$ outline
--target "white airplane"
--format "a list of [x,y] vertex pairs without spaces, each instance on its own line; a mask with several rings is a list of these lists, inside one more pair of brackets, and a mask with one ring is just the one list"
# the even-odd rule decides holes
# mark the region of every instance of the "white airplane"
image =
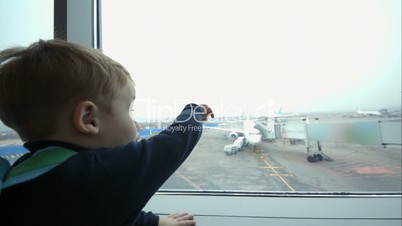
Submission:
[[383,114],[381,112],[377,111],[366,111],[360,110],[358,107],[357,111],[357,115],[366,116],[382,116]]
[[243,129],[236,129],[220,127],[205,127],[208,128],[229,132],[229,139],[233,141],[240,137],[244,137],[245,139],[246,144],[253,146],[254,148],[261,143],[262,139],[262,135],[260,131],[258,129],[254,128],[257,124],[255,122],[249,119],[246,119],[243,123]]

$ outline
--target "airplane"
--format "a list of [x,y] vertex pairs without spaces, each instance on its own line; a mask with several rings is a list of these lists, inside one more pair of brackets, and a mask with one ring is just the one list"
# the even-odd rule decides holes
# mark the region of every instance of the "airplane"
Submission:
[[293,117],[300,116],[300,114],[299,113],[289,112],[282,112],[282,107],[280,107],[279,111],[274,114],[274,117]]
[[299,113],[295,112],[284,112],[282,111],[282,107],[280,107],[278,111],[274,112],[270,112],[265,115],[259,116],[258,119],[261,120],[266,120],[269,118],[273,118],[277,122],[287,121],[288,118],[302,118],[307,116],[304,114]]
[[381,112],[377,111],[364,111],[359,108],[358,108],[356,112],[357,112],[357,115],[366,117],[375,116],[382,116],[383,114]]
[[280,107],[280,109],[276,112],[273,114],[268,114],[268,116],[262,117],[259,118],[262,119],[273,118],[275,121],[275,123],[281,123],[286,122],[291,119],[302,119],[308,117],[306,116],[308,115],[295,112],[284,112],[282,111],[282,107]]
[[261,131],[255,128],[256,124],[255,122],[249,119],[247,119],[243,121],[243,129],[236,129],[218,126],[219,127],[214,127],[204,126],[204,128],[214,129],[222,131],[226,131],[229,132],[229,139],[234,142],[235,141],[240,137],[244,137],[244,144],[252,146],[255,150],[259,144],[260,144],[262,140],[262,136]]

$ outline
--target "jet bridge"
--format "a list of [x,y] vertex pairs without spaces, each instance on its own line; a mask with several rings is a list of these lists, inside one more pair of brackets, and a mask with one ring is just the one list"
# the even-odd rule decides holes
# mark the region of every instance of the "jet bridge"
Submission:
[[394,119],[373,121],[347,121],[321,122],[317,119],[312,122],[309,121],[309,117],[299,122],[285,123],[281,125],[281,136],[286,139],[293,140],[303,140],[307,150],[307,160],[310,162],[315,162],[323,160],[332,161],[331,157],[324,154],[320,142],[327,141],[343,143],[369,145],[383,145],[384,147],[388,145],[402,145],[401,123],[401,119]]
[[256,125],[255,126],[254,128],[258,129],[261,133],[263,141],[264,140],[272,140],[276,139],[277,135],[277,127],[276,127],[274,118],[266,118],[266,120],[262,121],[257,121],[259,120],[254,121]]

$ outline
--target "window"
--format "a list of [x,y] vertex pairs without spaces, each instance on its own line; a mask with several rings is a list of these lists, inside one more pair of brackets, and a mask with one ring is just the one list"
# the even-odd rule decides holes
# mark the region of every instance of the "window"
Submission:
[[4,1],[0,2],[0,19],[3,23],[0,23],[0,49],[2,50],[11,46],[26,46],[40,39],[48,39],[53,38],[53,0],[44,0],[39,3],[35,3],[27,1],[20,1]]
[[[49,39],[53,38],[53,0],[44,0],[39,2],[41,3],[30,1],[0,1],[0,50],[2,50],[14,46],[27,46],[40,39]],[[0,156],[4,156],[12,162],[16,160],[15,159],[27,151],[21,147],[22,143],[18,135],[11,129],[7,127],[0,121]]]
[[135,112],[143,137],[151,136],[168,125],[187,102],[206,103],[212,107],[217,117],[206,124],[203,136],[191,155],[176,173],[164,185],[161,190],[277,191],[284,192],[401,192],[401,131],[401,29],[400,2],[376,0],[332,1],[236,1],[168,1],[122,2],[103,1],[102,6],[102,36],[104,53],[123,64],[131,74],[136,84],[137,94]]

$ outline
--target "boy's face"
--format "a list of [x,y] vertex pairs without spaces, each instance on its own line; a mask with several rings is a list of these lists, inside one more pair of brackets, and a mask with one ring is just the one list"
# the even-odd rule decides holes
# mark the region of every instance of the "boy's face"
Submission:
[[99,133],[100,137],[100,142],[103,147],[112,147],[125,144],[131,141],[136,140],[138,136],[136,124],[133,119],[131,115],[132,108],[132,104],[135,98],[135,91],[133,83],[131,81],[127,81],[127,84],[122,88],[118,90],[117,94],[112,102],[111,111],[103,111],[100,115],[100,128]]

